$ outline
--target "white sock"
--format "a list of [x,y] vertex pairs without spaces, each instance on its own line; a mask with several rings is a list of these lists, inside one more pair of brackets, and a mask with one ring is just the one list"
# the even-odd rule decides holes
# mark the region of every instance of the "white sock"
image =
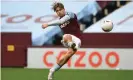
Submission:
[[59,70],[59,69],[62,67],[57,64],[51,68],[50,71],[54,72]]

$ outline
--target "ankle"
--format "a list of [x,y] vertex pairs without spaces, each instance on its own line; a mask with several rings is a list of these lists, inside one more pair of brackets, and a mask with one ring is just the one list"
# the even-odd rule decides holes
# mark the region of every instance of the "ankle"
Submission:
[[51,72],[52,72],[52,73],[56,71],[52,68],[48,71]]
[[60,65],[56,64],[50,69],[50,72],[54,72],[59,70],[61,67]]

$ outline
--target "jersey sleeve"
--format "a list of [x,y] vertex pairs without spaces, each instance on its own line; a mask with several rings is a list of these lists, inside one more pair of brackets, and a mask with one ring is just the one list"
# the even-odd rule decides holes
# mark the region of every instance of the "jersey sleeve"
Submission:
[[58,25],[62,24],[71,19],[74,18],[75,14],[71,12],[66,12],[65,16],[58,20],[53,21],[48,23],[49,26],[54,25]]
[[66,15],[68,15],[70,18],[71,19],[75,17],[75,14],[71,12],[67,12]]
[[58,20],[53,21],[48,23],[49,26],[54,25],[58,25],[62,24],[70,19],[71,18],[67,15],[65,15],[65,16]]

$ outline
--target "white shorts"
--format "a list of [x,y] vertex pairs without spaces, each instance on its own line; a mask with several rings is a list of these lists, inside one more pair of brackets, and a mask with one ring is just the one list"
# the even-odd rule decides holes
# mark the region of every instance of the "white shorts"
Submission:
[[77,37],[73,35],[70,36],[72,36],[72,40],[76,45],[76,47],[74,48],[79,49],[81,45],[81,40]]
[[[75,48],[77,49],[80,48],[81,44],[81,40],[77,37],[73,35],[69,34],[72,36],[72,42],[76,44]],[[61,40],[61,42],[64,46],[65,47],[70,47],[67,45],[69,44],[63,41],[65,40]]]

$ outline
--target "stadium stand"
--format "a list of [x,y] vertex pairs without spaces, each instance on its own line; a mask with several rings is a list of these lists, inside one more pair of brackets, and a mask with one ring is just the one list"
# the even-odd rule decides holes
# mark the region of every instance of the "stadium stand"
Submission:
[[[94,12],[91,14],[89,15],[88,13],[88,17],[85,16],[80,19],[79,18],[79,22],[83,25],[85,25],[80,27],[85,27],[83,30],[87,28],[91,25],[96,23],[98,21],[106,16],[117,9],[125,5],[129,2],[132,2],[130,1],[97,1],[98,6],[99,4],[100,10],[97,11],[96,14],[92,14],[94,13],[96,12]],[[85,10],[91,11],[91,7],[90,9],[85,8]],[[89,3],[88,5],[90,5]],[[89,19],[86,19],[87,18]]]

